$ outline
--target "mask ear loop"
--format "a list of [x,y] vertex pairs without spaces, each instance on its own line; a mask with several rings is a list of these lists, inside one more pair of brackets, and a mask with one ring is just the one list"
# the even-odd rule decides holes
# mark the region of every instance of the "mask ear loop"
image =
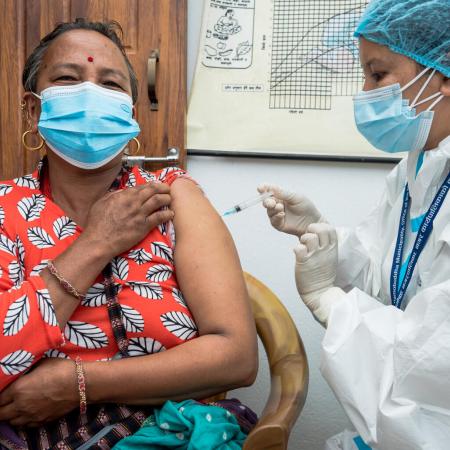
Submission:
[[[420,97],[423,93],[430,82],[432,78],[435,74],[437,70],[433,69],[432,73],[429,76],[419,91],[414,100],[409,107],[414,108],[420,105],[437,98],[436,101],[431,104],[427,110],[427,111],[431,111],[445,96],[439,92],[436,93],[424,99],[419,102],[417,102]],[[408,88],[421,78],[425,73],[432,69],[430,68],[425,68],[422,72],[418,74],[415,78],[405,85],[401,90],[401,93]]]
[[432,100],[441,95],[443,95],[439,92],[436,93],[427,98],[422,100],[414,105],[414,107],[416,107],[423,104],[428,102]]
[[429,108],[427,108],[427,111],[429,111],[433,110],[436,105],[442,100],[443,100],[445,96],[443,94],[437,93],[440,94],[439,98],[437,98],[437,100],[431,104]]
[[[415,98],[411,104],[412,109],[413,108],[417,106],[419,104],[417,102],[429,84],[431,80],[435,74],[436,73],[436,69],[434,69],[429,76],[419,91]],[[433,98],[428,97],[430,98],[424,100],[429,100]],[[424,103],[424,101],[420,102],[423,103]]]
[[401,88],[401,92],[405,91],[407,89],[415,83],[426,73],[432,69],[427,67],[413,79],[404,86]]

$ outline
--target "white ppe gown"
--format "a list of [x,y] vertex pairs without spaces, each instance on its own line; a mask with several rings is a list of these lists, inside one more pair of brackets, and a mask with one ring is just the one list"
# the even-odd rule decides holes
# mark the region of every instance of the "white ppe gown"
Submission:
[[387,178],[386,190],[380,203],[364,222],[354,230],[338,230],[339,248],[339,264],[336,284],[347,292],[332,305],[322,349],[321,371],[353,424],[366,443],[376,450],[450,450],[450,193],[446,198],[433,224],[433,230],[414,270],[401,310],[391,306],[390,285],[391,270],[406,182],[408,183],[411,198],[407,242],[404,254],[405,259],[412,247],[419,222],[429,208],[450,170],[450,136],[436,149],[422,153],[412,153],[395,168]]

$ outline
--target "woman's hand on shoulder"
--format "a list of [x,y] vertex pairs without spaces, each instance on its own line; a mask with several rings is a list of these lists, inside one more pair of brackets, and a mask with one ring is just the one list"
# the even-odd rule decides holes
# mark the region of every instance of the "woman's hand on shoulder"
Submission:
[[92,206],[88,216],[88,223],[83,234],[87,238],[99,245],[112,257],[116,256],[126,251],[142,240],[155,227],[173,218],[173,212],[168,208],[171,202],[170,187],[162,183],[147,183],[147,184],[109,193],[99,200]]

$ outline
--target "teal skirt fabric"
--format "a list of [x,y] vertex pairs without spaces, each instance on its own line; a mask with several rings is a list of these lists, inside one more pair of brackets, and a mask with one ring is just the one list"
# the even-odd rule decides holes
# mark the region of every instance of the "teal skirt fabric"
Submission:
[[144,422],[143,427],[133,435],[123,439],[112,448],[116,450],[143,450],[171,448],[182,450],[210,450],[214,449],[225,450],[241,449],[246,438],[246,434],[241,429],[234,415],[225,409],[217,406],[207,405],[191,400],[187,400],[179,403],[168,401]]

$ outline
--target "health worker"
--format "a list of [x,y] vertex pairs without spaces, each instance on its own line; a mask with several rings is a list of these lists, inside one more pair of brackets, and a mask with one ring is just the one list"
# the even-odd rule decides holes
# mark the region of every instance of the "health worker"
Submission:
[[360,57],[365,76],[364,90],[353,98],[356,126],[372,145],[389,153],[409,152],[387,177],[385,191],[377,207],[356,229],[333,229],[308,198],[268,185],[258,187],[260,192],[272,192],[274,196],[264,201],[271,223],[277,230],[298,236],[295,272],[297,288],[304,303],[326,328],[322,349],[321,371],[353,424],[367,445],[380,450],[446,450],[450,448],[450,194],[450,0],[372,0],[361,18],[355,34],[360,44]]

